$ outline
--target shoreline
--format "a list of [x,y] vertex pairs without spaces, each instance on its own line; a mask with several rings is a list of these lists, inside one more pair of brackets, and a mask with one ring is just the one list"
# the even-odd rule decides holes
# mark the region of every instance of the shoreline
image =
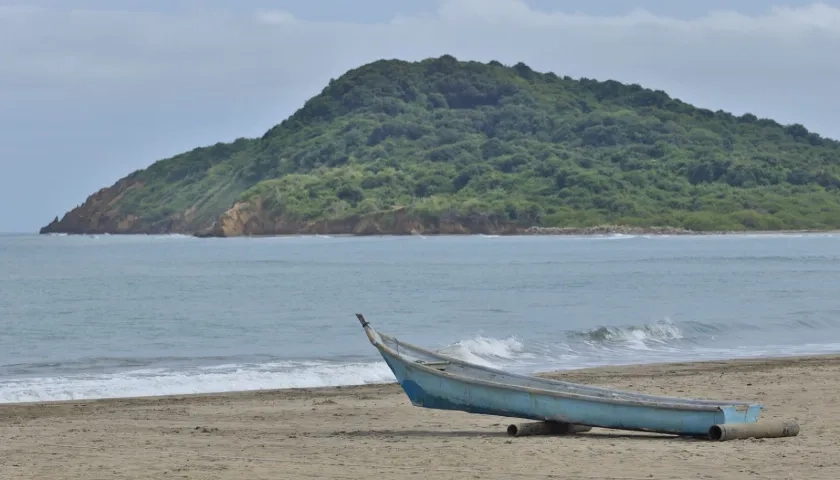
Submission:
[[661,395],[753,401],[764,404],[760,419],[795,421],[802,427],[798,437],[717,442],[643,433],[600,429],[572,436],[507,437],[506,426],[521,420],[414,407],[395,383],[352,386],[50,402],[0,405],[0,478],[86,480],[90,478],[120,478],[130,480],[153,478],[273,479],[288,478],[366,479],[376,476],[397,480],[422,478],[455,479],[473,478],[506,479],[524,476],[539,478],[637,480],[641,479],[840,478],[840,461],[834,454],[840,439],[840,354],[702,361],[590,368],[544,374],[564,380]]
[[141,237],[146,236],[182,236],[196,238],[229,239],[244,238],[276,238],[325,236],[347,238],[382,237],[410,237],[414,236],[433,237],[461,237],[482,236],[515,237],[553,236],[562,237],[593,237],[613,235],[629,235],[659,237],[723,236],[772,235],[803,235],[840,234],[840,229],[798,230],[741,230],[695,231],[673,228],[645,228],[617,227],[613,228],[593,227],[570,228],[564,227],[531,227],[522,231],[512,232],[486,233],[381,233],[376,234],[362,233],[313,233],[241,235],[225,236],[203,235],[198,233],[168,232],[153,233],[99,232],[73,233],[66,232],[22,233],[0,233],[4,236],[25,235],[54,236],[89,236],[96,235]]
[[[586,378],[606,378],[617,375],[626,376],[631,372],[643,371],[648,369],[667,370],[672,373],[685,370],[698,371],[718,368],[724,363],[730,368],[772,368],[777,365],[795,362],[809,363],[836,360],[840,364],[840,351],[831,353],[762,356],[669,362],[635,363],[608,365],[562,370],[547,370],[529,374],[536,377],[552,379]],[[330,395],[336,392],[349,393],[362,393],[370,389],[378,390],[384,387],[393,387],[394,392],[403,393],[396,380],[385,382],[375,382],[363,384],[236,390],[212,392],[91,398],[0,403],[0,417],[5,407],[29,407],[89,403],[137,401],[153,402],[158,401],[235,397],[241,395],[277,394],[282,395],[310,394],[316,396],[320,394]]]

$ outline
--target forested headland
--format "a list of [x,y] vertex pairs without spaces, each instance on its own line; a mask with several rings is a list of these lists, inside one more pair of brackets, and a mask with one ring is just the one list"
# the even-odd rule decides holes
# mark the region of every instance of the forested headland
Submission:
[[417,233],[519,233],[557,226],[573,231],[601,225],[705,231],[840,229],[840,143],[809,131],[801,124],[785,125],[749,114],[739,116],[692,106],[659,91],[609,80],[578,79],[535,71],[521,63],[511,66],[458,60],[446,55],[417,62],[381,60],[350,70],[261,137],[202,147],[152,164],[91,195],[86,202],[42,229],[42,233],[183,233],[220,236],[312,233],[398,234]]

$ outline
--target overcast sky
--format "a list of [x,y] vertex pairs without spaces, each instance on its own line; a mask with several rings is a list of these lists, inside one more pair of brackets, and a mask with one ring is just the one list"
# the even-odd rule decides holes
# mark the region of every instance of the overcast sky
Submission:
[[840,1],[818,3],[790,0],[705,0],[701,2],[662,0],[213,0],[0,0],[0,232],[32,232],[83,201],[89,194],[154,161],[202,145],[260,134],[292,113],[329,81],[351,68],[381,58],[417,59],[449,53],[460,59],[514,63],[522,61],[539,71],[643,84],[703,107],[774,118],[783,123],[797,122],[825,136],[840,138],[840,94]]

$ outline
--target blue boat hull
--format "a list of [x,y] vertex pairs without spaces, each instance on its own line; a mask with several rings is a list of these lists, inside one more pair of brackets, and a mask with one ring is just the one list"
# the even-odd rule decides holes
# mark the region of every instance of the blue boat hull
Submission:
[[714,425],[756,423],[763,405],[749,402],[703,400],[649,395],[514,374],[469,363],[420,348],[374,331],[362,315],[357,314],[371,342],[380,353],[413,405],[425,408],[462,411],[470,413],[548,421],[615,429],[641,431],[690,436],[706,436]]
[[423,370],[392,356],[385,352],[380,352],[413,405],[426,408],[461,411],[477,414],[522,418],[541,421],[554,421],[605,428],[653,432],[691,436],[705,436],[714,424],[753,423],[757,421],[761,407],[757,405],[743,406],[723,406],[712,409],[690,409],[651,405],[613,403],[575,398],[559,398],[555,395],[523,391],[519,389],[469,383],[443,377]]

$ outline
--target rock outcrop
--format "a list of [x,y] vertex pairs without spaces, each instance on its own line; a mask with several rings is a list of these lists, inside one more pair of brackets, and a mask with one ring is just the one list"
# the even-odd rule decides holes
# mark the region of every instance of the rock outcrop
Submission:
[[477,215],[465,216],[452,213],[438,216],[421,216],[405,206],[364,215],[355,215],[335,220],[301,221],[281,216],[277,217],[267,210],[259,198],[252,202],[237,202],[210,225],[202,226],[192,221],[191,209],[173,214],[161,220],[148,222],[135,215],[121,211],[121,201],[130,190],[144,187],[143,182],[127,177],[110,187],[104,188],[87,198],[85,202],[41,229],[39,233],[96,234],[189,234],[201,237],[225,237],[312,234],[355,235],[458,235],[475,234],[498,235],[581,235],[626,234],[663,234],[674,235],[695,233],[681,228],[657,227],[646,228],[611,225],[560,228],[517,225],[489,215]]
[[335,220],[302,222],[284,217],[275,218],[263,209],[261,203],[239,202],[227,211],[210,227],[196,233],[199,237],[224,237],[247,236],[303,234],[398,235],[445,234],[511,234],[519,232],[521,228],[489,216],[479,215],[465,217],[454,215],[445,215],[425,218],[412,213],[409,209],[402,207],[366,215],[357,215]]
[[123,199],[131,190],[143,188],[145,183],[127,176],[110,187],[103,188],[88,197],[84,203],[66,213],[61,219],[57,217],[38,232],[44,234],[58,233],[77,234],[193,234],[195,226],[191,221],[190,210],[175,213],[153,222],[148,221],[133,213],[124,211]]
[[497,235],[593,235],[616,234],[645,234],[674,235],[695,233],[687,229],[664,227],[645,228],[611,225],[557,228],[532,226],[526,227],[502,221],[498,218],[485,215],[475,215],[467,217],[452,214],[425,218],[411,212],[408,208],[402,207],[362,216],[353,216],[338,220],[306,222],[295,221],[283,217],[275,218],[263,209],[261,203],[239,202],[226,212],[210,227],[195,234],[201,237],[224,237],[308,234],[391,235],[457,235],[474,234]]
[[695,233],[681,228],[659,227],[644,228],[615,225],[558,228],[533,226],[526,227],[501,220],[497,217],[486,215],[463,216],[452,213],[439,216],[421,216],[405,207],[333,220],[301,221],[282,216],[276,217],[264,208],[261,201],[236,203],[209,226],[196,226],[191,220],[191,209],[173,214],[155,222],[147,222],[135,215],[121,211],[121,201],[131,189],[143,188],[143,183],[127,177],[114,185],[100,190],[92,195],[81,205],[41,229],[39,233],[96,234],[190,234],[201,237],[269,236],[305,234],[360,235],[458,235],[475,234],[498,235],[588,235],[611,234],[663,234],[674,235]]
[[[142,188],[144,183],[128,178],[124,178],[112,186],[104,188],[89,196],[83,204],[67,212],[60,220],[57,216],[51,223],[41,229],[40,233],[98,234],[113,233],[150,233],[151,228],[133,215],[124,215],[120,210],[120,202],[127,192],[135,188]],[[160,231],[166,231],[166,225],[159,225]]]

